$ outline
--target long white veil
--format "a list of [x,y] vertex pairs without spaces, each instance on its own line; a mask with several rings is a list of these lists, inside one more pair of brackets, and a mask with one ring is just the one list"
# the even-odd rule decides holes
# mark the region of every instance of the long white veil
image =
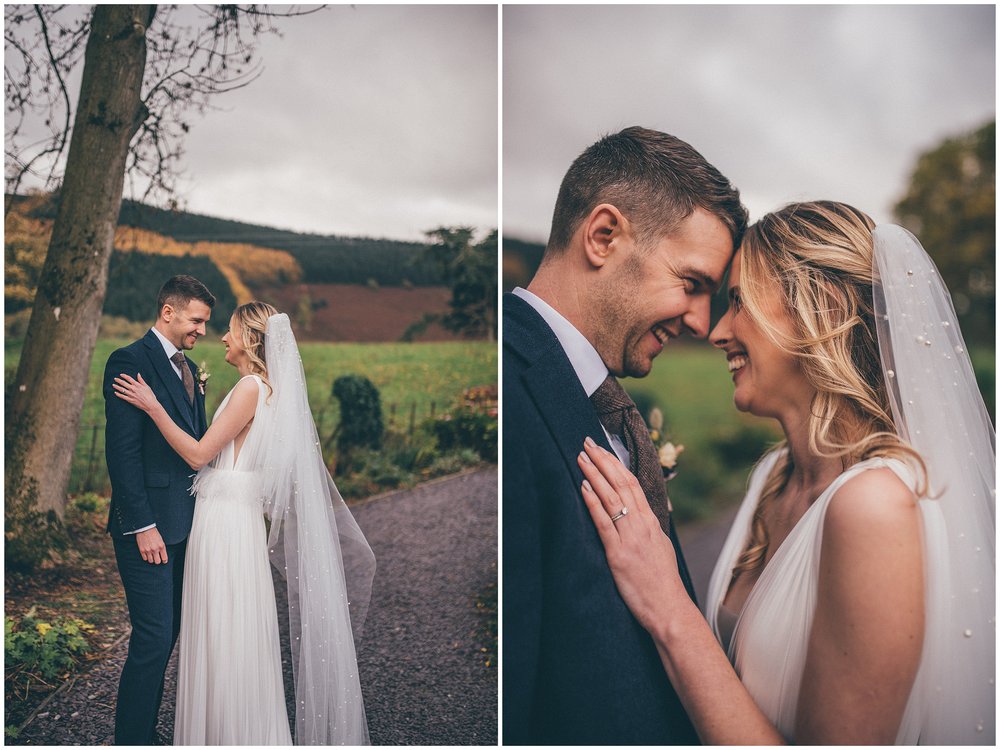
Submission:
[[930,497],[920,500],[923,523],[926,579],[926,622],[922,663],[897,741],[903,744],[995,744],[995,432],[979,391],[948,291],[933,263],[914,236],[900,226],[886,225],[875,228],[874,304],[883,371],[898,432],[922,455],[928,470]]
[[292,660],[295,685],[296,745],[368,744],[369,739],[356,660],[354,636],[360,633],[370,599],[375,566],[373,553],[325,467],[308,399],[306,381],[299,351],[286,313],[269,317],[264,335],[267,377],[273,391],[255,417],[256,422],[242,450],[263,479],[264,509],[270,520],[268,544],[271,563],[285,579],[287,587]]

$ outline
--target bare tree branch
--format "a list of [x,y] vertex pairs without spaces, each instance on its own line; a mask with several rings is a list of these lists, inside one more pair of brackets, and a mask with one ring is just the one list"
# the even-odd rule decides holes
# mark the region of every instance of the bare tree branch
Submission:
[[[264,69],[257,55],[259,39],[266,34],[279,34],[275,20],[311,15],[324,10],[325,6],[270,6],[253,5],[169,6],[159,8],[146,34],[147,60],[141,100],[148,114],[131,143],[128,161],[128,195],[146,201],[172,203],[180,170],[184,137],[190,129],[190,113],[205,113],[216,95],[245,88],[259,78]],[[68,76],[78,63],[90,29],[91,13],[83,13],[79,6],[5,6],[5,86],[8,115],[5,134],[6,190],[17,194],[30,176],[47,190],[55,189],[71,134],[74,103],[67,85]]]

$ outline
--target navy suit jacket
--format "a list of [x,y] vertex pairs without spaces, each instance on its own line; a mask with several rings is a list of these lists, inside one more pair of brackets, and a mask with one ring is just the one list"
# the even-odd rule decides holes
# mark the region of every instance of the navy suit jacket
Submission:
[[532,307],[510,293],[503,299],[503,667],[503,744],[698,744],[698,737],[667,677],[652,640],[621,600],[607,564],[604,549],[579,491],[583,478],[576,459],[587,435],[611,451],[595,411],[556,336]]
[[[150,330],[143,338],[112,353],[105,368],[103,387],[107,425],[105,436],[106,457],[112,489],[107,530],[114,537],[120,538],[125,534],[155,523],[165,544],[176,544],[186,539],[191,527],[195,500],[189,491],[195,471],[170,447],[153,422],[145,413],[117,397],[112,386],[114,378],[123,372],[134,378],[140,373],[174,422],[198,440],[207,430],[204,398],[196,386],[193,406],[188,401],[183,384],[155,334]],[[186,358],[186,363],[196,378],[195,364]]]

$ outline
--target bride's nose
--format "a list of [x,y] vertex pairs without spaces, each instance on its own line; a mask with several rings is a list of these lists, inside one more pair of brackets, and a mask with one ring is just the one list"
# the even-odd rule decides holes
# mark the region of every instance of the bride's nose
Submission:
[[731,327],[730,329],[731,314],[728,308],[726,312],[709,334],[709,339],[712,345],[719,348],[725,347],[729,342],[731,338]]

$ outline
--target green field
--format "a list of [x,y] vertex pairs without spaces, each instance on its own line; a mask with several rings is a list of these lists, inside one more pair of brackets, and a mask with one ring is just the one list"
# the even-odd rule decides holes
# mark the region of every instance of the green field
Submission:
[[[418,422],[430,416],[432,408],[438,415],[457,405],[464,388],[497,383],[497,346],[488,342],[472,342],[344,344],[303,343],[300,349],[308,384],[310,402],[322,437],[328,437],[339,420],[339,406],[331,394],[333,381],[341,375],[356,374],[368,377],[380,391],[386,422],[395,408],[394,426],[399,430],[407,429],[412,409]],[[95,476],[93,483],[99,490],[107,483],[103,452],[104,403],[101,391],[104,365],[112,351],[131,342],[127,340],[104,339],[98,341],[92,359],[71,483],[71,491],[79,490],[88,473],[90,450],[94,437],[94,425],[98,426]],[[210,417],[238,378],[237,370],[225,363],[222,343],[202,341],[188,354],[197,364],[204,362],[211,375],[207,385],[206,404]],[[15,367],[20,355],[21,341],[7,341],[5,347],[5,370]]]

